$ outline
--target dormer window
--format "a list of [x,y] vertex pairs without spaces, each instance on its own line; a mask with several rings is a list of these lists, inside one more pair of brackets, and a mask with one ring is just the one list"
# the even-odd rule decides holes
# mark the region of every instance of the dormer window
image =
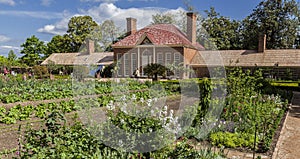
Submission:
[[142,41],[140,45],[153,45],[151,41],[147,38],[149,37],[145,37],[143,41]]

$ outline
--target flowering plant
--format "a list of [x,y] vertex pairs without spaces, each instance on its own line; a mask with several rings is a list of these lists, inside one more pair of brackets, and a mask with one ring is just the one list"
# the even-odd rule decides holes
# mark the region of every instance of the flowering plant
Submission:
[[122,149],[128,151],[148,152],[155,150],[173,142],[181,132],[181,127],[179,122],[179,118],[175,116],[175,111],[167,107],[169,106],[160,106],[163,99],[159,99],[156,97],[147,99],[141,98],[138,100],[135,94],[130,95],[132,96],[126,96],[124,95],[114,102],[110,101],[106,108],[107,108],[106,112],[108,117],[108,121],[104,125],[103,138],[104,142],[115,148]]

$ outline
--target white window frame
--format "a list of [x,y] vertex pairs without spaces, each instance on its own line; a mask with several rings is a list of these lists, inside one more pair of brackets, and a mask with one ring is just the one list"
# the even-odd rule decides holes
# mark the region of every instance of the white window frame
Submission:
[[175,52],[174,55],[174,64],[177,64],[177,66],[180,62],[181,64],[181,57],[180,56],[181,54],[177,52]]
[[[172,54],[169,52],[166,53],[165,64],[168,65],[166,64],[171,64],[172,62]],[[169,56],[169,60],[168,58]]]
[[122,54],[121,53],[117,53],[117,57],[118,67],[119,67],[117,71],[117,75],[120,76],[122,76],[122,70],[121,72],[122,68]]
[[[180,57],[181,54],[179,52],[175,52],[174,55],[174,62],[175,66],[178,66],[181,62],[181,55]],[[179,70],[175,70],[174,74],[177,78],[178,77],[180,76],[180,71]]]
[[125,53],[124,56],[124,76],[129,76],[130,74],[130,60],[129,53]]
[[131,53],[131,74],[133,74],[138,67],[137,63],[138,64],[137,58],[137,54],[135,53]]
[[159,52],[157,54],[157,63],[163,65],[164,65],[164,62],[163,53]]

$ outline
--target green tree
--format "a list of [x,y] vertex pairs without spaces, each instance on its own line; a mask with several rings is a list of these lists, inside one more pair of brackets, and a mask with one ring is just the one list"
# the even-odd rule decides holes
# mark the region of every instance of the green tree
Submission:
[[205,9],[205,12],[207,16],[205,19],[202,19],[202,27],[203,31],[199,31],[203,33],[198,36],[199,42],[203,44],[206,49],[219,49],[223,50],[234,49],[240,49],[241,47],[240,37],[239,30],[240,26],[240,22],[235,20],[230,20],[229,18],[222,16],[219,13],[218,14],[212,6],[209,11]]
[[8,66],[9,64],[8,59],[5,57],[0,55],[0,66]]
[[175,24],[175,17],[174,15],[169,13],[163,14],[158,13],[154,15],[152,15],[152,22],[150,23],[155,24]]
[[68,24],[68,28],[67,33],[65,37],[66,43],[70,46],[66,47],[69,49],[66,51],[71,52],[78,52],[80,48],[84,43],[86,38],[98,25],[90,16],[75,16],[71,18]]
[[21,57],[21,61],[27,65],[29,66],[33,66],[39,64],[39,63],[42,58],[41,58],[46,52],[46,46],[45,46],[43,41],[41,41],[34,35],[29,38],[26,39],[25,43],[24,43],[21,45],[22,49],[20,52],[21,54],[25,54]]
[[167,70],[166,67],[160,64],[154,63],[153,63],[146,65],[143,69],[144,73],[149,77],[150,77],[155,81],[159,80],[158,79],[158,76],[164,76]]
[[67,40],[65,35],[63,36],[59,35],[55,35],[57,36],[52,37],[51,41],[48,43],[47,44],[47,52],[46,57],[47,57],[53,53],[65,53],[69,51],[70,50],[68,46]]
[[259,27],[255,21],[249,19],[249,16],[242,21],[242,28],[241,32],[242,38],[242,47],[245,49],[257,49],[258,45]]
[[95,29],[86,37],[95,41],[95,50],[98,51],[112,51],[111,44],[116,41],[117,41],[120,36],[121,38],[121,33],[120,28],[117,27],[112,20],[105,20],[103,23],[96,27],[95,28]]
[[267,34],[267,48],[271,49],[286,48],[293,48],[297,37],[297,29],[300,24],[299,19],[299,10],[298,3],[294,0],[263,0],[257,5],[252,14],[247,17],[243,22],[244,47],[252,49],[256,46],[257,47],[258,38],[259,34]]
[[17,56],[14,52],[13,50],[10,50],[8,54],[8,60],[12,62],[15,62],[13,61],[17,60]]
[[8,67],[13,66],[21,66],[21,65],[16,54],[15,54],[13,50],[10,50],[8,54],[7,60],[7,64],[6,64]]
[[297,36],[295,41],[295,45],[297,49],[300,49],[300,26],[298,26],[297,31]]
[[186,32],[186,12],[184,11],[180,11],[175,13],[170,13],[158,14],[152,15],[152,21],[151,23],[152,25],[157,24],[171,24],[175,25],[181,30],[184,32]]
[[105,50],[107,50],[112,43],[121,35],[120,29],[119,28],[115,26],[114,22],[111,20],[108,20],[104,21],[101,25],[102,39],[100,40],[102,48]]

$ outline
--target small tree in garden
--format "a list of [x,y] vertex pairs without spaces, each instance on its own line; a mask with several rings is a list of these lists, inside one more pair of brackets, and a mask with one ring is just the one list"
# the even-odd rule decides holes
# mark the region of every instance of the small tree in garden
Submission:
[[49,74],[48,70],[46,66],[41,66],[37,65],[33,67],[33,71],[35,76],[38,78],[44,78],[49,76]]
[[63,66],[57,65],[56,65],[54,61],[49,60],[48,63],[47,67],[51,78],[52,74],[52,72],[62,67]]
[[166,71],[167,71],[166,67],[160,64],[154,63],[150,63],[152,64],[149,64],[145,67],[143,69],[144,73],[149,77],[152,77],[153,80],[156,81],[158,80],[158,76],[165,76]]
[[113,71],[116,66],[116,63],[113,63],[109,65],[104,67],[103,71],[101,72],[101,76],[105,78],[109,78],[113,77]]
[[86,66],[74,66],[73,71],[73,78],[79,81],[83,81],[84,79],[84,78],[88,77],[89,73],[89,68]]

